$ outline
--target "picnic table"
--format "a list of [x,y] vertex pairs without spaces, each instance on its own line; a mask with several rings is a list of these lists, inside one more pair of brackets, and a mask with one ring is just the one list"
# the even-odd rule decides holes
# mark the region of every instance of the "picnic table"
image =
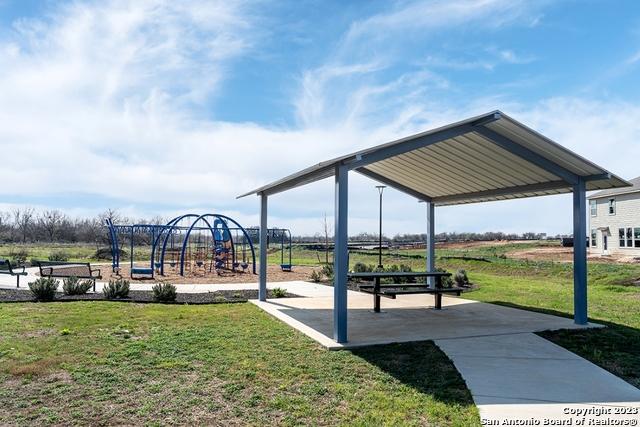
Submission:
[[[434,294],[435,298],[435,309],[440,310],[442,307],[442,295],[445,293],[451,293],[459,296],[465,288],[455,287],[446,288],[442,286],[442,278],[451,276],[451,273],[445,272],[363,272],[361,273],[348,273],[348,279],[356,279],[374,281],[373,285],[360,285],[359,287],[362,292],[373,294],[374,298],[374,312],[380,312],[380,296],[395,299],[397,295],[418,294]],[[435,286],[431,287],[423,283],[403,283],[381,284],[381,279],[386,278],[398,279],[403,278],[409,279],[424,278],[430,277],[435,277]]]

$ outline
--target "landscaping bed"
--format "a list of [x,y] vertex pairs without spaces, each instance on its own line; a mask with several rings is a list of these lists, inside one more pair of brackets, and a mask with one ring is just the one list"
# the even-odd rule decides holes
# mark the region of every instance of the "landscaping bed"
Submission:
[[[167,304],[208,304],[238,302],[245,302],[250,299],[258,299],[258,290],[222,290],[203,293],[178,293],[175,302],[163,302]],[[27,289],[0,289],[0,302],[30,302],[35,301],[32,293]],[[103,293],[89,293],[82,295],[65,295],[61,292],[56,292],[55,301],[65,302],[72,301],[105,301]],[[141,291],[131,290],[129,293],[129,298],[110,300],[111,301],[149,303],[159,303],[153,299],[153,291]],[[300,297],[297,295],[286,292],[284,296],[278,296],[274,294],[273,290],[268,290],[267,298],[277,298]]]

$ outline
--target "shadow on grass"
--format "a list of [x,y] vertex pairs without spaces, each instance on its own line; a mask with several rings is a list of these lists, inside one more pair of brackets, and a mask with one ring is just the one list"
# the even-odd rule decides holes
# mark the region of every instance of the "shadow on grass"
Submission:
[[[588,321],[606,326],[605,328],[583,329],[566,329],[554,331],[545,331],[536,334],[555,343],[575,353],[630,383],[636,387],[640,388],[640,329],[635,328],[599,319],[592,318]],[[553,310],[521,305],[503,301],[487,301],[488,303],[537,312],[568,318],[572,318],[570,314]]]
[[464,381],[449,358],[431,341],[423,341],[419,342],[367,346],[351,350],[352,354],[356,355],[390,375],[402,383],[413,388],[421,393],[433,396],[435,400],[451,405],[457,405],[464,406],[473,405],[472,397]]

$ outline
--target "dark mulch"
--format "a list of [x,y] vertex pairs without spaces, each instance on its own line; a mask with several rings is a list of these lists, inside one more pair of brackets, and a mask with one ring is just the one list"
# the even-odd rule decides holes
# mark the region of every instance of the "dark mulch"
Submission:
[[[258,290],[226,290],[203,293],[178,293],[175,303],[180,304],[208,304],[238,302],[245,302],[249,299],[258,299]],[[0,289],[0,302],[31,302],[35,300],[31,292],[27,289]],[[104,295],[101,293],[69,296],[57,291],[55,301],[65,302],[68,301],[96,301],[105,300]],[[124,299],[112,300],[113,301],[149,303],[157,303],[154,299],[152,291],[136,291],[132,290],[129,294],[129,298]],[[286,292],[285,298],[299,297],[300,296]],[[272,290],[268,290],[267,298],[276,298],[273,294]]]

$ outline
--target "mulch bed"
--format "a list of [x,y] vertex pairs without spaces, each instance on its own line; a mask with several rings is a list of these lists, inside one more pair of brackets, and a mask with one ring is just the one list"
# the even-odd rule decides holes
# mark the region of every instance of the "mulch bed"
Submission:
[[[224,303],[245,302],[250,299],[258,299],[258,290],[221,290],[212,292],[200,293],[178,293],[175,302],[162,302],[166,304],[209,304]],[[0,302],[34,302],[35,300],[32,294],[29,290],[14,289],[0,289]],[[105,301],[104,295],[101,293],[69,296],[57,291],[55,301],[61,302],[80,301]],[[153,299],[153,293],[150,291],[135,291],[133,290],[129,292],[129,298],[123,299],[109,300],[111,301],[145,303],[161,303]],[[267,298],[276,298],[273,294],[273,290],[268,290]],[[287,293],[283,298],[299,297],[298,295]]]

